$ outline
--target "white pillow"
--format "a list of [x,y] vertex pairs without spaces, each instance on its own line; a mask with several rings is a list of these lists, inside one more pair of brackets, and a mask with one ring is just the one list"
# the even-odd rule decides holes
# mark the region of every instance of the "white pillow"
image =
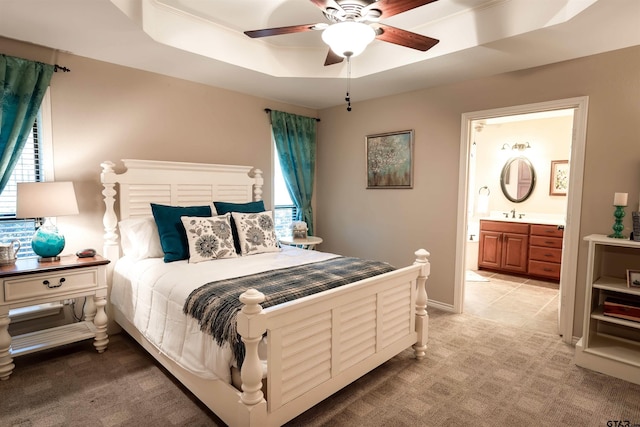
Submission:
[[161,245],[158,230],[154,218],[150,215],[149,217],[131,218],[123,220],[119,222],[119,228],[121,236],[121,244],[124,255],[129,256],[137,260],[148,258],[162,258],[164,255]]
[[268,252],[275,252],[281,250],[275,231],[274,223],[271,210],[258,213],[246,213],[232,212],[237,232],[242,255],[247,255]]
[[237,256],[234,245],[229,212],[228,214],[212,217],[193,217],[183,216],[181,219],[185,229],[188,242],[189,256],[189,263],[196,263],[211,260],[225,258],[231,258]]

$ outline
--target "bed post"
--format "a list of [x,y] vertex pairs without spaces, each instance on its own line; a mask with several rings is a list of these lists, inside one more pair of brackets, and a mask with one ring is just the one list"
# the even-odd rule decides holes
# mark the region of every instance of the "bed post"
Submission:
[[104,236],[103,253],[104,257],[113,261],[120,258],[118,239],[118,234],[116,233],[117,221],[117,217],[115,213],[114,206],[116,192],[114,188],[116,180],[116,175],[113,168],[116,165],[108,160],[100,164],[102,168],[101,179],[104,188],[102,192],[106,208],[103,218],[103,223],[105,232]]
[[246,425],[251,425],[261,419],[266,419],[266,402],[263,397],[262,386],[262,365],[258,353],[258,346],[266,329],[265,325],[259,321],[262,316],[262,308],[260,304],[265,301],[265,295],[254,289],[249,289],[240,295],[239,299],[244,304],[237,316],[237,329],[245,346],[245,357],[241,369],[242,391],[240,401],[247,409],[247,415]]
[[253,177],[255,181],[253,192],[253,200],[258,201],[262,200],[263,187],[264,181],[261,169],[257,168],[253,170]]
[[428,337],[428,325],[429,317],[426,309],[428,298],[426,290],[426,281],[430,273],[430,264],[428,258],[431,254],[422,248],[415,252],[416,259],[413,265],[420,265],[421,269],[416,281],[417,290],[416,307],[416,329],[418,337],[416,342],[413,346],[415,357],[420,360],[425,357],[426,353]]

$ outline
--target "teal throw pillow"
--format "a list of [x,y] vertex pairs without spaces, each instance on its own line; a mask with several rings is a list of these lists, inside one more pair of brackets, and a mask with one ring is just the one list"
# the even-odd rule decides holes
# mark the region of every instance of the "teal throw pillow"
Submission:
[[212,217],[212,212],[211,205],[186,207],[162,205],[151,203],[151,208],[158,230],[161,244],[164,254],[164,263],[187,259],[189,258],[189,247],[185,229],[181,219],[182,216],[198,217]]
[[[218,202],[213,202],[218,215],[222,215],[235,212],[240,213],[259,213],[265,211],[264,202],[261,200],[257,201],[244,203]],[[241,247],[237,229],[234,218],[232,216],[231,221],[234,244],[237,253],[241,255]]]
[[218,215],[223,215],[227,213],[235,212],[244,213],[259,213],[265,211],[264,203],[261,199],[260,201],[258,201],[243,203],[217,202],[213,202],[216,209]]

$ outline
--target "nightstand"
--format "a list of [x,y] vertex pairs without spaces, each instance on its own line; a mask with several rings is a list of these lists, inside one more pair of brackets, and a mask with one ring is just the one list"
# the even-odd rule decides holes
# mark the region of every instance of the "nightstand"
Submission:
[[295,238],[291,236],[286,237],[279,240],[282,244],[299,247],[305,249],[313,250],[315,245],[322,243],[323,239],[319,237],[315,236],[308,236],[305,238]]
[[[0,380],[8,380],[14,368],[13,357],[87,339],[94,338],[94,346],[99,353],[103,353],[108,344],[107,329],[107,317],[105,311],[107,293],[106,266],[110,261],[99,256],[88,258],[80,258],[73,255],[61,257],[59,261],[40,263],[37,258],[18,259],[15,264],[0,267]],[[87,296],[83,321],[11,337],[8,331],[8,326],[11,321],[8,313],[11,309]]]

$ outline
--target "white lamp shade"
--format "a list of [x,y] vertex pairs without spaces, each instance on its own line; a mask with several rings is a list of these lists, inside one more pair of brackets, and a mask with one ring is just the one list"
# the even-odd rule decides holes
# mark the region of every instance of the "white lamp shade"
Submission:
[[354,57],[362,53],[369,43],[375,39],[375,30],[369,25],[362,23],[350,21],[345,21],[331,25],[323,31],[322,36],[323,41],[328,45],[334,53],[342,57]]
[[79,213],[74,187],[72,182],[30,182],[30,183],[17,183],[17,199],[16,218],[30,218],[53,217],[68,215],[74,215]]

